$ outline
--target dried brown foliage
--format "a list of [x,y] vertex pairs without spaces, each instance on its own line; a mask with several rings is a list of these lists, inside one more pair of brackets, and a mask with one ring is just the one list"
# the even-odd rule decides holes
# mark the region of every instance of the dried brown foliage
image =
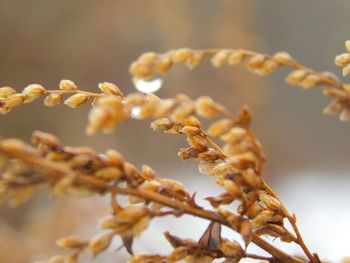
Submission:
[[[87,251],[94,257],[108,249],[114,237],[119,235],[131,256],[129,262],[175,262],[183,260],[187,262],[211,262],[216,259],[221,259],[225,262],[237,262],[244,258],[274,262],[321,262],[317,254],[309,251],[296,224],[296,216],[289,212],[277,195],[262,178],[265,159],[262,147],[250,128],[252,117],[248,107],[244,106],[236,116],[225,107],[208,97],[193,99],[181,94],[162,100],[155,95],[136,93],[124,95],[116,85],[107,82],[99,84],[100,93],[82,91],[71,80],[62,80],[57,90],[49,90],[39,84],[31,84],[18,94],[12,87],[0,87],[0,111],[4,114],[16,107],[46,95],[44,103],[47,107],[63,103],[74,108],[91,100],[92,106],[86,131],[90,135],[100,131],[110,132],[119,124],[128,119],[152,119],[151,129],[169,134],[186,136],[188,146],[179,150],[178,155],[183,160],[190,159],[198,162],[199,171],[212,178],[223,189],[220,194],[205,198],[212,206],[211,211],[199,206],[193,193],[188,192],[180,182],[160,177],[147,165],[140,170],[124,159],[120,152],[109,150],[101,154],[89,148],[64,146],[54,135],[38,131],[34,132],[32,138],[33,146],[16,139],[0,139],[1,164],[0,199],[12,205],[18,205],[30,199],[40,185],[48,185],[53,195],[108,195],[110,199],[111,214],[100,220],[99,227],[106,232],[86,240],[73,235],[57,240],[57,245],[70,251],[69,255],[56,255],[47,260],[48,263],[75,263],[83,251]],[[282,67],[290,67],[292,71],[287,78],[288,82],[306,89],[323,86],[325,94],[332,98],[331,104],[325,109],[326,113],[338,113],[341,120],[349,120],[349,87],[338,80],[333,74],[316,72],[295,62],[288,54],[282,52],[271,56],[245,50],[201,50],[179,49],[162,54],[146,53],[130,66],[134,78],[148,80],[167,72],[174,63],[184,62],[191,68],[197,66],[205,56],[212,56],[212,64],[217,67],[227,64],[235,64],[245,61],[248,69],[260,75],[267,75]],[[172,215],[178,217],[186,214],[209,220],[208,227],[199,240],[184,239],[166,232],[165,237],[174,249],[170,255],[156,255],[133,253],[132,245],[134,237],[140,235],[154,218]],[[304,259],[289,255],[265,240],[262,236],[277,238],[284,242],[298,244],[304,253]],[[221,224],[241,234],[245,244],[244,248],[236,241],[221,237]],[[350,58],[348,53],[336,57],[336,63],[344,68],[344,75],[349,73]],[[267,257],[248,253],[246,249],[253,242],[271,255]],[[203,127],[200,118],[213,120],[208,128]],[[238,204],[236,211],[225,209],[222,205]],[[128,196],[128,203],[120,202],[118,196]],[[286,226],[289,222],[292,232]]]

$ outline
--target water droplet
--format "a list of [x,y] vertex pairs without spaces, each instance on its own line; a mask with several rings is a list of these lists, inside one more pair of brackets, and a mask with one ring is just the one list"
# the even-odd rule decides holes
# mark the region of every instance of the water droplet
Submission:
[[163,83],[163,79],[160,77],[158,76],[148,80],[137,78],[133,79],[134,84],[137,90],[144,93],[153,93],[159,90],[161,87]]
[[140,118],[141,108],[142,107],[136,106],[138,107],[133,107],[131,111],[131,118],[134,119],[138,119]]

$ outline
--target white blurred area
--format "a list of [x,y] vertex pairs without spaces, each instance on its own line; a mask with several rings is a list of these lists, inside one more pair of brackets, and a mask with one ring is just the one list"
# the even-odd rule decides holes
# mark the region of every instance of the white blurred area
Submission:
[[285,177],[280,181],[276,180],[276,188],[282,200],[286,200],[286,204],[289,211],[295,213],[298,219],[298,225],[301,232],[305,238],[305,241],[312,251],[318,251],[320,255],[323,259],[331,260],[333,262],[341,262],[342,258],[350,254],[350,203],[349,205],[350,195],[349,187],[350,183],[350,176],[348,171],[339,169],[335,171],[315,170],[305,171],[298,174],[291,174]]

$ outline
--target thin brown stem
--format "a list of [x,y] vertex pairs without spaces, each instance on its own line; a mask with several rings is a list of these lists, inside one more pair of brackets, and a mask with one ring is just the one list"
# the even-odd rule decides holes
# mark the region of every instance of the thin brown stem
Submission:
[[306,255],[312,263],[319,263],[320,261],[316,258],[314,256],[309,250],[306,245],[298,228],[296,223],[296,219],[295,215],[291,215],[278,196],[272,189],[265,181],[263,181],[264,187],[268,192],[270,194],[278,200],[279,200],[282,205],[283,211],[294,231],[296,235],[296,241],[295,241],[302,249]]
[[219,145],[212,139],[211,138],[205,131],[202,131],[203,134],[205,139],[206,139],[207,143],[209,144],[217,151],[224,157],[222,158],[226,158],[226,155],[225,154]]
[[48,90],[45,92],[50,93],[69,93],[67,94],[71,93],[75,94],[78,93],[87,95],[91,97],[99,97],[102,95],[99,93],[89,92],[81,90]]
[[267,257],[254,254],[247,253],[244,255],[246,258],[250,258],[258,260],[264,260],[270,262],[274,259],[270,257]]

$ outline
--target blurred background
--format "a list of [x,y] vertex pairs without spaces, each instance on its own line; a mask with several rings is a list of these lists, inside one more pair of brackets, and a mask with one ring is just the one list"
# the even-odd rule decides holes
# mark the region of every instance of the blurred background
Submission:
[[[334,65],[334,57],[345,51],[344,42],[350,37],[348,32],[350,2],[346,0],[303,0],[285,1],[221,0],[173,1],[151,0],[146,1],[112,0],[99,1],[85,0],[0,0],[0,86],[10,85],[19,91],[31,83],[39,83],[48,88],[57,88],[60,79],[71,79],[82,89],[95,91],[99,82],[107,81],[116,83],[126,93],[135,92],[128,70],[129,64],[146,51],[164,52],[170,49],[183,47],[196,48],[245,48],[267,53],[286,50],[301,63],[319,71],[327,70],[340,74],[340,69]],[[329,99],[323,96],[321,90],[304,91],[287,85],[283,80],[287,71],[283,70],[267,78],[260,78],[248,72],[241,66],[215,69],[207,62],[192,71],[181,65],[176,66],[166,75],[164,87],[156,94],[161,97],[170,97],[182,92],[194,98],[206,94],[234,111],[244,104],[251,106],[254,117],[253,129],[263,145],[268,159],[264,177],[275,189],[291,212],[296,213],[301,231],[310,247],[324,258],[336,262],[350,254],[348,247],[350,241],[349,140],[350,124],[341,122],[336,118],[322,115],[322,111]],[[38,129],[56,134],[65,145],[87,145],[101,151],[111,148],[119,149],[129,161],[138,165],[148,164],[156,170],[159,176],[175,178],[183,182],[188,189],[198,192],[199,198],[218,193],[218,188],[207,178],[199,174],[193,162],[182,162],[176,157],[177,150],[187,144],[183,139],[151,132],[149,121],[129,121],[109,135],[98,134],[92,137],[84,135],[89,105],[73,110],[64,106],[45,108],[41,100],[14,110],[6,116],[0,116],[0,134],[5,137],[16,137],[29,141],[32,131]],[[85,199],[67,198],[52,199],[43,191],[27,204],[13,210],[4,205],[0,206],[0,258],[2,263],[22,263],[45,259],[61,250],[55,249],[54,240],[65,235],[76,234],[88,238],[99,232],[96,228],[98,219],[108,214],[108,203],[98,197]],[[168,252],[169,248],[161,233],[171,228],[174,234],[187,238],[198,238],[206,227],[206,222],[185,217],[179,220],[171,218],[154,221],[148,232],[136,241],[136,251]],[[96,262],[126,262],[126,252],[113,250],[98,258]],[[296,248],[287,246],[290,253],[300,253]],[[121,244],[120,240],[115,240],[115,248]],[[81,262],[91,262],[88,256]]]

